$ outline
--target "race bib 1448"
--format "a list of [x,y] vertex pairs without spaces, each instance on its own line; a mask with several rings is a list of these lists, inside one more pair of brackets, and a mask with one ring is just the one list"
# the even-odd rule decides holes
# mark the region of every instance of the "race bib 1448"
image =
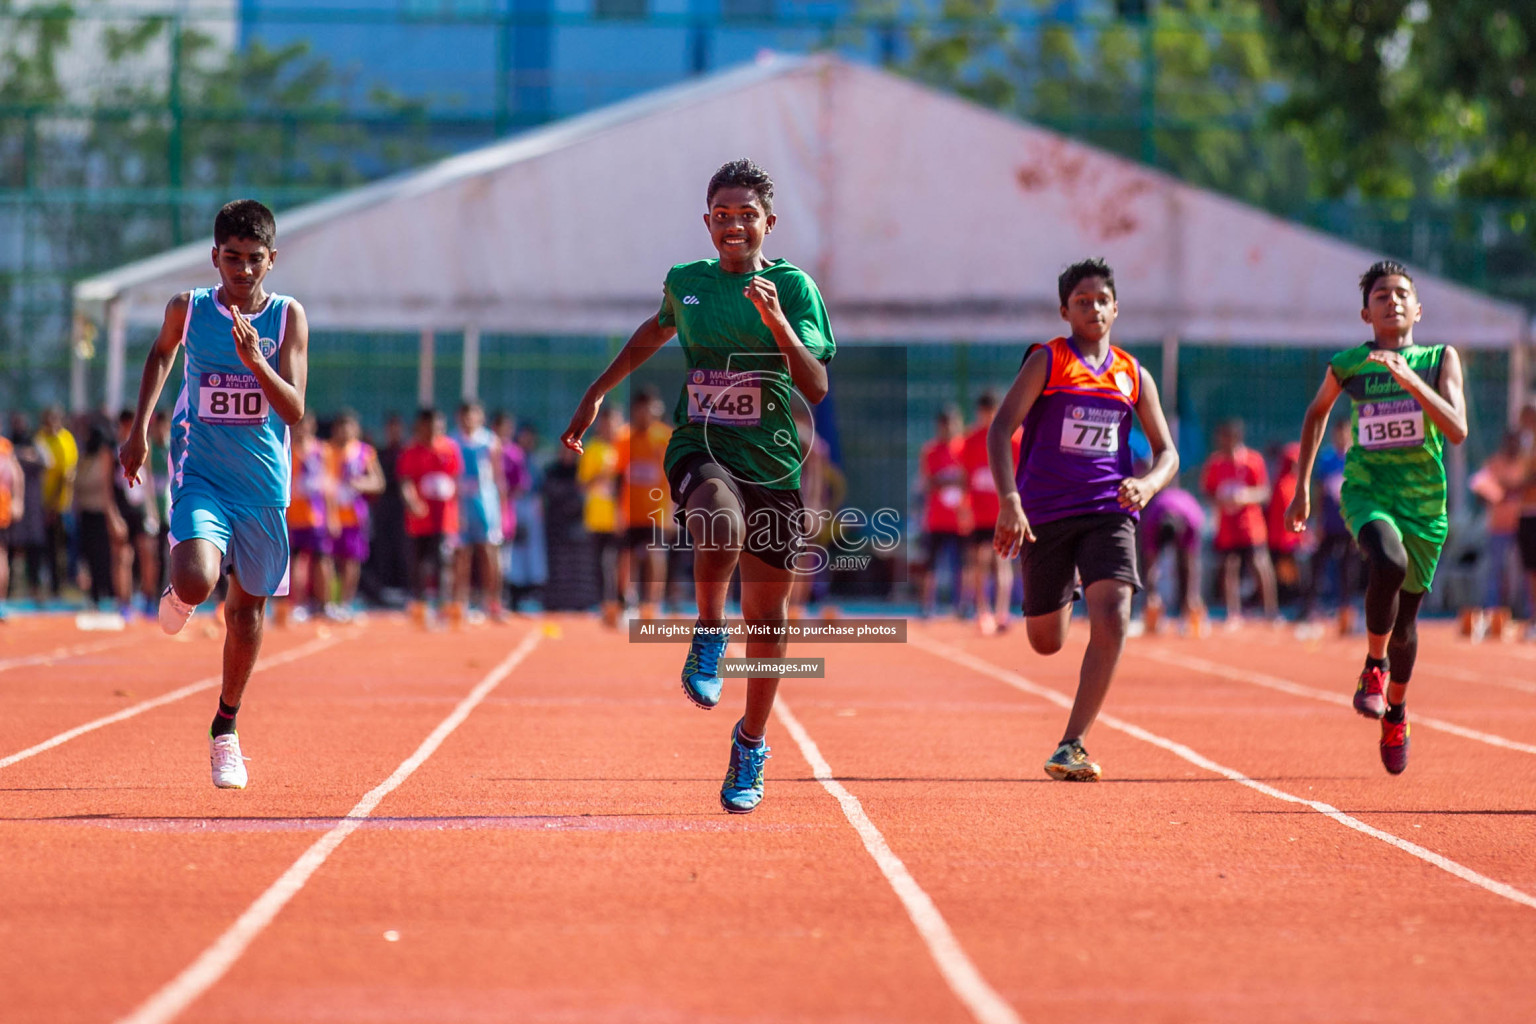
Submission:
[[253,426],[265,423],[271,407],[255,376],[251,374],[214,373],[200,374],[198,405],[198,417],[202,422],[215,424]]
[[688,417],[691,422],[734,427],[759,426],[762,415],[761,379],[755,373],[736,373],[726,370],[695,369],[689,372],[686,388],[688,399]]
[[1358,444],[1369,450],[1388,449],[1421,445],[1426,438],[1423,411],[1418,402],[1411,398],[1397,400],[1362,404],[1359,409],[1358,424]]
[[1063,418],[1060,448],[1065,453],[1081,456],[1096,456],[1116,453],[1119,449],[1119,427],[1124,414],[1121,410],[1080,406],[1073,406],[1068,408]]

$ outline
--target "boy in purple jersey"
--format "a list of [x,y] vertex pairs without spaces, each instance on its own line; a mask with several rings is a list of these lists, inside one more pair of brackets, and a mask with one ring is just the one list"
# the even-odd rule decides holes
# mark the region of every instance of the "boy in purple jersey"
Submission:
[[[1102,773],[1083,747],[1081,739],[1096,718],[1112,680],[1129,627],[1132,595],[1141,585],[1137,565],[1135,521],[1139,512],[1176,474],[1179,462],[1152,378],[1133,357],[1110,344],[1110,333],[1118,312],[1113,272],[1101,259],[1090,259],[1069,266],[1059,277],[1060,312],[1072,334],[1031,350],[987,432],[989,463],[1002,501],[993,546],[1005,558],[1022,552],[1025,627],[1031,645],[1039,654],[1054,654],[1063,647],[1075,595],[1075,577],[1080,577],[1090,622],[1090,635],[1072,711],[1058,748],[1045,764],[1047,775],[1063,781],[1096,781]],[[1152,447],[1153,464],[1144,476],[1134,476],[1129,439],[1133,410]],[[1022,422],[1024,431],[1015,481],[1010,438]]]

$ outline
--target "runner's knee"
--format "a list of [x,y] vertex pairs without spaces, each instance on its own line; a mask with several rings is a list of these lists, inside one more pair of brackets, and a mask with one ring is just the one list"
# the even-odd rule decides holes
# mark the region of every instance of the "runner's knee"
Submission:
[[1040,655],[1051,655],[1060,651],[1064,645],[1065,630],[1061,628],[1060,617],[1054,615],[1029,618],[1026,622],[1026,632],[1030,645]]
[[170,581],[178,597],[188,604],[197,605],[208,599],[217,584],[220,566],[217,549],[207,544],[207,550],[201,550],[202,546],[189,542],[178,546],[172,551]]
[[226,624],[230,635],[237,640],[248,643],[258,639],[261,633],[264,620],[264,608],[261,603],[243,605],[226,604],[225,611]]
[[738,550],[742,547],[745,531],[744,511],[734,492],[724,481],[710,478],[701,482],[689,496],[683,520],[697,550]]
[[1408,555],[1401,538],[1391,525],[1382,520],[1374,520],[1361,528],[1358,539],[1360,547],[1367,560],[1370,581],[1377,581],[1393,590],[1400,589],[1407,576],[1408,566]]

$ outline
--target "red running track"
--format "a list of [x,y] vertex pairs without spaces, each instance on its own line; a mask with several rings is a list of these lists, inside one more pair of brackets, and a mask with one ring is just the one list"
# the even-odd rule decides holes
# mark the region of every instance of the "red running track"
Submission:
[[153,705],[0,767],[0,1017],[8,1021],[200,1020],[297,1022],[658,1021],[1433,1021],[1536,1020],[1536,648],[1460,642],[1444,626],[1427,626],[1409,705],[1418,723],[1409,772],[1392,779],[1378,763],[1375,726],[1347,709],[1359,641],[1307,640],[1261,628],[1199,640],[1136,639],[1088,745],[1107,773],[1100,785],[1053,784],[1040,771],[1065,719],[1084,636],[1050,660],[1029,653],[1020,634],[984,640],[956,623],[914,624],[909,645],[797,645],[792,653],[827,657],[829,679],[783,684],[788,714],[836,780],[823,784],[784,715],[772,723],[767,801],[750,817],[723,815],[716,800],[741,684],[710,714],[691,709],[676,687],[682,646],[635,645],[581,617],[427,634],[378,616],[365,626],[276,630],[250,689],[241,722],[252,787],[224,793],[208,784],[205,738],[213,685],[152,705],[217,673],[218,636],[174,642],[149,629],[82,635],[61,619],[19,619],[0,631],[0,764],[73,728]]

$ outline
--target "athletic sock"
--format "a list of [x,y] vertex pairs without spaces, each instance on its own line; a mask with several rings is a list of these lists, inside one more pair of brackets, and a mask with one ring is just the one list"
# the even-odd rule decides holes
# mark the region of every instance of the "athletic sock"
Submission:
[[218,703],[218,710],[210,728],[210,736],[215,737],[236,732],[236,716],[238,712],[238,706],[230,707],[220,699]]
[[738,724],[735,732],[737,740],[742,746],[755,749],[763,746],[765,740],[765,736],[761,736],[752,737],[746,734]]
[[1403,722],[1406,715],[1406,701],[1398,704],[1394,704],[1388,703],[1384,719],[1395,724]]
[[1389,660],[1386,658],[1375,658],[1367,656],[1365,663],[1366,671],[1374,668],[1385,672],[1389,671]]

